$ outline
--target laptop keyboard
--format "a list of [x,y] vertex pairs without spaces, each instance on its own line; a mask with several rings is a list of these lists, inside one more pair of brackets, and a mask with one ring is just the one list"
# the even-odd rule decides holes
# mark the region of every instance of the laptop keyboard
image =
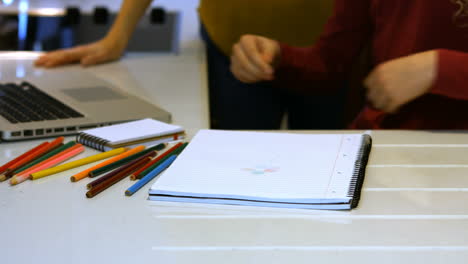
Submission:
[[37,121],[77,118],[83,117],[83,115],[54,98],[43,92],[28,82],[24,82],[20,84],[10,83],[0,84],[0,115],[12,123],[23,123]]

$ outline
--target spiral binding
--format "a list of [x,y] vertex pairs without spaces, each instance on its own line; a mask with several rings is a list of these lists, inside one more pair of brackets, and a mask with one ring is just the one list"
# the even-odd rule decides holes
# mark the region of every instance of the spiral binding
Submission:
[[358,204],[360,199],[361,191],[363,185],[365,174],[366,167],[370,153],[372,144],[372,139],[370,135],[366,134],[362,136],[361,146],[358,152],[356,161],[354,166],[353,175],[350,184],[350,188],[348,192],[348,197],[352,197],[351,208],[355,208]]
[[93,136],[90,135],[82,132],[83,133],[79,133],[76,137],[76,142],[92,148],[96,149],[100,151],[104,151],[105,146],[109,143],[109,141]]

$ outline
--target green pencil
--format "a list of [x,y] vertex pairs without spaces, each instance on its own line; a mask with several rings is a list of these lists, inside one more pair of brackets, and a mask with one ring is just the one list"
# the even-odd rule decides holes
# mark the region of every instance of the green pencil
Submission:
[[159,150],[163,149],[166,145],[166,143],[162,143],[157,145],[129,156],[120,160],[89,172],[89,177],[95,177],[112,170],[123,165],[140,157],[150,152]]
[[61,152],[67,149],[76,144],[76,142],[75,141],[71,141],[59,147],[32,161],[24,166],[19,168],[18,170],[14,171],[14,174],[17,174],[41,162],[55,155],[56,154]]
[[184,143],[179,147],[175,149],[172,153],[170,153],[166,156],[154,164],[149,167],[138,175],[136,179],[140,179],[147,175],[147,174],[153,170],[158,166],[161,164],[171,156],[180,154],[183,150],[188,144],[187,142],[185,143]]

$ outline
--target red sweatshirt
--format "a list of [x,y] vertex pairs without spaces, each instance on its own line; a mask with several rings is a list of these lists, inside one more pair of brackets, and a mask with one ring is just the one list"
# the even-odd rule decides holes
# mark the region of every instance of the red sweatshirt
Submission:
[[367,106],[361,112],[350,127],[358,129],[398,128],[411,129],[468,129],[468,0],[458,0],[459,3],[467,2],[467,4],[457,4],[452,0],[336,0],[334,14],[329,21],[323,34],[315,46],[304,48],[291,47],[281,43],[281,61],[276,73],[276,79],[281,82],[285,82],[297,89],[329,89],[337,86],[345,80],[352,62],[365,44],[371,42],[374,65],[407,55],[430,50],[438,50],[438,66],[436,80],[428,93],[405,105],[395,114],[387,114]]

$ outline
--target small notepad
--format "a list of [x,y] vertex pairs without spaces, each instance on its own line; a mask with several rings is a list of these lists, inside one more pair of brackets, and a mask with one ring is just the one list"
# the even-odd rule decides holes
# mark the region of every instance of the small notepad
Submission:
[[364,134],[300,134],[202,130],[193,139],[172,165],[160,177],[149,190],[149,200],[265,206],[316,209],[350,209],[357,206],[371,144],[371,136]]
[[148,118],[145,119],[118,124],[81,131],[77,136],[77,142],[81,143],[99,150],[106,150],[114,148],[142,143],[150,143],[155,144],[178,139],[184,136],[184,129],[180,126],[169,124]]

